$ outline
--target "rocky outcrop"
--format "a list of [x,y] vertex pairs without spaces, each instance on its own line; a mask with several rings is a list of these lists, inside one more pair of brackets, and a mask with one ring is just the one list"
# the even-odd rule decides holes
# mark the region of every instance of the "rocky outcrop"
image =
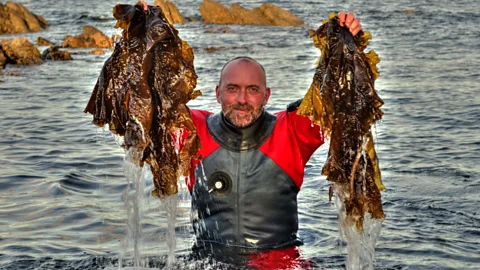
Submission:
[[6,64],[7,59],[1,47],[0,48],[0,70],[4,69],[4,68]]
[[216,1],[208,0],[204,0],[200,7],[200,13],[206,23],[219,24],[247,24],[260,25],[283,26],[299,26],[304,25],[303,21],[289,12],[271,3],[264,3],[259,7],[251,10],[244,8],[238,4],[232,4],[229,8]]
[[90,50],[90,54],[95,55],[104,55],[105,53],[106,52],[102,49],[95,49],[91,51]]
[[41,37],[37,37],[36,44],[38,46],[54,46],[54,43],[46,39]]
[[233,29],[227,26],[212,26],[214,27],[210,27],[206,28],[204,32],[207,33],[215,34],[222,33],[222,34],[227,33],[234,33]]
[[10,34],[41,31],[46,28],[48,24],[46,20],[42,17],[38,15],[32,13],[26,8],[22,4],[10,2],[6,2],[6,4],[0,3],[0,34]]
[[46,60],[59,60],[63,61],[68,60],[73,60],[73,59],[68,51],[60,50],[60,46],[52,46],[47,49],[43,51],[42,56],[43,59]]
[[265,17],[273,23],[273,25],[280,26],[299,26],[304,25],[304,21],[300,19],[286,10],[283,9],[270,3],[265,3],[259,8],[262,13],[263,13]]
[[62,47],[67,48],[111,48],[113,43],[111,38],[102,33],[101,31],[92,26],[85,26],[83,29],[83,33],[76,36],[65,36],[64,38]]
[[10,40],[0,40],[0,45],[3,51],[6,58],[6,63],[21,64],[39,64],[44,62],[41,57],[40,53],[37,48],[33,44],[29,42],[27,38],[15,38]]
[[185,23],[185,19],[181,14],[175,4],[169,0],[155,0],[154,5],[160,7],[168,21],[172,24],[183,24]]
[[218,51],[232,50],[236,50],[240,49],[245,50],[250,50],[251,48],[247,46],[233,46],[229,47],[223,46],[219,46],[221,47],[208,47],[204,48],[204,51],[208,53],[214,53]]

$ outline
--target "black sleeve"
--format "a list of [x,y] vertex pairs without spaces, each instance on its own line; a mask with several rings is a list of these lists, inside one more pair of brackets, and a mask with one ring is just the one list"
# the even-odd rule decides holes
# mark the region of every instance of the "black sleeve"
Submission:
[[303,98],[299,99],[295,101],[290,103],[287,107],[287,112],[291,112],[297,110],[303,100]]

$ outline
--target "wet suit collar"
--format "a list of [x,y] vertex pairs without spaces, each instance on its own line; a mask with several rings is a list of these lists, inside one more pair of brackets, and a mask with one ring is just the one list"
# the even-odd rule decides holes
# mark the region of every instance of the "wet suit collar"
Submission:
[[264,110],[258,119],[250,126],[243,128],[236,127],[228,120],[227,120],[222,112],[212,115],[207,118],[207,127],[215,141],[228,150],[236,152],[246,151],[260,147],[269,137],[273,129],[276,120],[275,116],[269,113]]

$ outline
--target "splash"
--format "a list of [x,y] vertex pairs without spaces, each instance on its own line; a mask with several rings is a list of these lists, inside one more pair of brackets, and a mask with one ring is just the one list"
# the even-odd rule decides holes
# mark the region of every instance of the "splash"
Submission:
[[[119,255],[119,268],[123,265],[128,250],[133,249],[133,268],[120,268],[123,269],[146,269],[148,262],[143,256],[142,250],[143,246],[142,225],[141,221],[145,213],[145,203],[147,200],[145,185],[146,174],[148,173],[148,166],[137,166],[142,157],[142,153],[133,147],[125,151],[124,164],[124,174],[128,183],[127,188],[123,194],[127,216],[127,228],[126,235],[121,244],[121,251]],[[177,194],[166,196],[160,199],[165,210],[168,222],[166,239],[168,250],[167,267],[172,267],[176,262],[175,254],[176,246],[176,235],[175,230],[178,199]],[[172,134],[175,150],[178,155],[181,148],[181,139],[183,135],[183,130],[177,129]],[[123,136],[112,135],[119,146],[123,146],[124,140]],[[183,175],[180,171],[178,175]],[[176,180],[180,181],[181,177]]]
[[[133,150],[127,151],[124,160],[124,174],[127,180],[128,184],[124,194],[125,209],[127,214],[127,230],[125,239],[122,242],[122,248],[119,257],[119,266],[122,265],[126,253],[128,249],[133,247],[134,257],[134,267],[145,267],[147,262],[142,257],[142,248],[143,244],[142,235],[141,221],[144,214],[145,205],[144,203],[146,199],[144,193],[145,187],[143,177],[145,171],[143,167],[138,166],[136,161],[141,153]],[[132,184],[134,188],[134,194],[133,199],[130,193],[132,192]]]
[[166,237],[168,249],[167,266],[170,267],[174,265],[176,261],[175,255],[176,245],[176,235],[175,231],[176,217],[177,210],[178,198],[177,194],[167,196],[161,200],[165,208],[167,216],[168,221],[167,230],[167,237]]
[[373,219],[369,213],[365,214],[363,222],[363,232],[359,232],[353,224],[348,221],[345,205],[346,198],[348,194],[339,184],[334,186],[336,196],[335,197],[335,204],[338,210],[339,230],[341,239],[347,244],[347,252],[348,252],[346,269],[350,270],[373,269],[375,260],[375,249],[376,243],[380,235],[383,219]]

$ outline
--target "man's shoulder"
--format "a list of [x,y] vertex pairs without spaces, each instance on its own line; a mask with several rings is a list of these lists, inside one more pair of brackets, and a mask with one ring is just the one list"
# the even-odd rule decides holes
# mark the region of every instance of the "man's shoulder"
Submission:
[[285,117],[290,113],[295,112],[295,114],[297,110],[303,100],[303,98],[296,100],[287,105],[286,109],[274,113],[275,116],[280,117]]
[[209,115],[213,113],[205,110],[195,109],[191,109],[190,107],[190,111],[192,118],[192,119],[197,120],[204,119]]

